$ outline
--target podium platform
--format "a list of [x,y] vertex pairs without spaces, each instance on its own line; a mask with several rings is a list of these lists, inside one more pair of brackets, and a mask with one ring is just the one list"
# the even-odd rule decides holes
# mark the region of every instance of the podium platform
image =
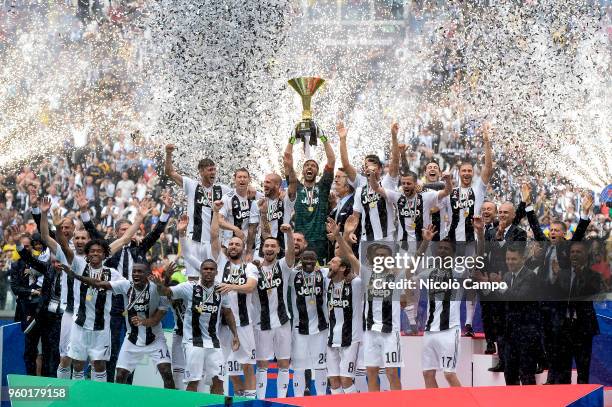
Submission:
[[[478,336],[475,338],[461,337],[459,345],[459,357],[457,363],[456,372],[459,380],[464,387],[505,386],[504,373],[488,372],[489,368],[497,365],[498,355],[488,355],[484,354],[486,343],[483,337]],[[404,366],[401,370],[402,389],[424,389],[421,362],[423,336],[401,336],[402,354],[404,358]],[[436,376],[439,388],[449,387],[442,372],[438,372]],[[547,377],[547,370],[536,376],[536,384],[543,384]],[[573,369],[572,374],[572,383],[576,383],[577,373]]]
[[377,393],[363,393],[317,397],[310,397],[279,399],[271,400],[274,406],[278,403],[282,405],[298,406],[335,407],[380,406],[406,407],[423,406],[431,407],[442,406],[464,407],[485,406],[505,407],[528,406],[547,406],[598,407],[603,406],[604,395],[602,385],[552,385],[550,386],[526,386],[486,387],[472,388],[468,387],[419,390],[411,390]]

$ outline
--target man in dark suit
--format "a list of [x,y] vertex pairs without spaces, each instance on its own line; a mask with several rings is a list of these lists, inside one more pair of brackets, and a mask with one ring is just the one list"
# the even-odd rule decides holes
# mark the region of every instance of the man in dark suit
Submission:
[[575,361],[578,376],[577,383],[582,384],[589,383],[589,375],[593,337],[599,333],[599,327],[593,304],[592,298],[602,292],[603,286],[601,275],[590,268],[588,260],[589,246],[587,242],[572,242],[569,249],[570,269],[555,268],[554,284],[561,296],[567,298],[567,301],[559,301],[553,311],[552,318],[553,329],[558,339],[554,343],[555,347],[553,352],[555,356],[553,363],[555,373],[554,384],[571,384],[572,359]]
[[[516,212],[513,204],[509,202],[503,202],[496,212],[499,220],[488,223],[492,226],[487,228],[486,218],[482,217],[485,222],[485,235],[486,247],[487,271],[496,273],[502,277],[506,274],[507,268],[505,259],[507,247],[514,242],[527,240],[527,233],[519,226],[520,217],[515,214],[524,211],[524,204],[520,205]],[[505,320],[505,304],[498,299],[495,292],[488,295],[480,293],[483,318],[483,323],[497,343],[499,359],[497,366],[490,368],[491,372],[503,372],[505,356],[503,336]],[[494,346],[492,350],[488,341],[486,353],[494,353]],[[490,203],[484,203],[482,211],[487,211],[486,205],[494,205]]]
[[[545,241],[549,243],[541,253],[541,258],[536,261],[541,265],[537,275],[541,290],[543,302],[541,303],[543,340],[543,344],[546,360],[549,367],[547,381],[547,385],[558,382],[554,365],[557,358],[553,351],[559,348],[554,342],[559,338],[552,325],[553,315],[558,304],[554,300],[555,292],[553,276],[556,268],[567,269],[571,267],[569,256],[569,246],[566,242],[567,225],[561,221],[553,221],[550,225],[548,239],[541,229],[537,216],[530,204],[531,196],[531,187],[526,183],[521,190],[521,196],[526,205],[525,211],[535,240],[540,241]],[[570,241],[581,241],[585,235],[590,221],[588,216],[593,204],[593,197],[587,194],[583,200],[580,220]]]
[[[337,200],[336,207],[332,209],[329,216],[339,225],[341,233],[343,233],[346,221],[353,212],[354,194],[354,189],[348,181],[348,177],[342,168],[341,168],[336,171],[333,187]],[[329,247],[329,258],[334,258],[334,247],[333,234],[328,233]],[[354,244],[352,247],[354,253],[358,253],[358,244]],[[358,237],[361,230],[358,230],[355,232]]]
[[538,288],[536,274],[525,267],[525,245],[515,243],[506,248],[506,259],[507,273],[502,277],[496,273],[490,273],[489,282],[506,282],[507,288],[497,294],[505,302],[505,318],[504,341],[505,367],[504,374],[507,385],[535,385],[535,376],[538,354],[540,350],[540,341],[539,337],[540,317],[537,305],[534,301]]
[[37,356],[37,345],[40,340],[42,351],[42,376],[49,377],[55,377],[60,358],[59,348],[60,338],[61,322],[63,311],[60,305],[61,301],[61,262],[51,253],[49,261],[42,262],[34,257],[30,251],[20,244],[17,247],[19,254],[25,263],[44,276],[38,302],[29,322],[35,321],[34,325],[26,335],[30,340],[26,341],[30,348],[25,350],[33,360],[34,364]]

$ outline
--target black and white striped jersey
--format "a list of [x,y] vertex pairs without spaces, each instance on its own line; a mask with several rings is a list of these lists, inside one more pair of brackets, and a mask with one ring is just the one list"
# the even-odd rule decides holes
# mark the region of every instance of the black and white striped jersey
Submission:
[[361,240],[365,241],[382,240],[392,240],[395,229],[395,213],[392,200],[388,196],[384,197],[372,190],[369,185],[357,188],[355,192],[353,211],[360,213],[361,219],[361,229],[362,233]]
[[355,277],[349,283],[344,280],[340,282],[334,282],[330,279],[328,283],[327,296],[327,303],[329,315],[329,325],[328,346],[335,347],[347,347],[352,343],[361,341],[363,334],[363,285],[360,277]]
[[[259,277],[259,272],[256,266],[251,263],[246,263],[234,264],[222,253],[220,253],[217,260],[217,281],[228,284],[243,285],[247,284],[247,279],[253,279],[257,281]],[[240,293],[232,291],[227,294],[229,303],[236,321],[236,326],[247,326],[251,324],[254,312],[253,307],[252,293]]]
[[400,331],[400,315],[401,310],[400,299],[403,290],[397,289],[392,289],[387,286],[388,283],[396,283],[406,278],[406,273],[401,270],[386,270],[380,273],[373,273],[368,266],[362,264],[361,270],[361,275],[364,286],[364,313],[365,329],[368,330],[386,333]]
[[451,241],[462,242],[468,242],[475,241],[475,233],[473,225],[473,217],[480,215],[480,209],[484,201],[486,193],[486,186],[480,178],[473,182],[471,187],[467,188],[459,187],[454,188],[449,196],[445,198],[450,208],[451,214],[451,218],[448,235]]
[[328,268],[322,268],[309,273],[303,271],[299,265],[290,273],[289,285],[292,307],[292,325],[300,334],[305,335],[315,334],[324,331],[328,328],[327,289],[327,285],[329,281],[327,277],[328,272]]
[[289,322],[290,315],[287,301],[288,283],[292,268],[289,267],[284,257],[279,260],[276,260],[273,265],[262,265],[260,269],[257,290],[253,296],[253,301],[254,309],[253,318],[254,326],[261,330],[270,330],[281,326]]
[[194,346],[206,348],[220,348],[219,334],[221,319],[221,309],[230,307],[228,296],[217,293],[217,284],[214,284],[210,287],[205,287],[200,284],[194,284],[191,282],[185,282],[169,288],[173,294],[173,299],[185,301],[186,306],[183,318],[183,343],[190,343]]
[[187,210],[189,215],[188,234],[193,241],[202,242],[210,242],[210,228],[212,220],[212,209],[214,201],[221,200],[223,196],[231,192],[232,189],[225,185],[219,184],[215,184],[209,188],[204,187],[193,179],[183,176],[183,187],[187,200]]
[[[110,313],[112,302],[112,291],[108,290],[98,289],[76,279],[74,279],[74,313],[73,318],[75,323],[85,329],[94,331],[109,329],[110,325]],[[115,269],[104,267],[97,269],[91,268],[84,258],[75,256],[72,265],[72,269],[75,274],[93,278],[104,281],[115,281],[125,279]]]
[[148,282],[143,290],[138,290],[130,280],[123,280],[113,281],[110,283],[114,294],[122,294],[124,297],[124,314],[128,331],[125,338],[135,345],[140,346],[145,346],[151,344],[155,339],[163,337],[163,333],[161,321],[156,325],[151,327],[139,326],[134,325],[131,320],[136,316],[143,318],[149,318],[153,316],[157,310],[166,311],[168,308],[168,299],[164,296],[160,296],[155,285]]

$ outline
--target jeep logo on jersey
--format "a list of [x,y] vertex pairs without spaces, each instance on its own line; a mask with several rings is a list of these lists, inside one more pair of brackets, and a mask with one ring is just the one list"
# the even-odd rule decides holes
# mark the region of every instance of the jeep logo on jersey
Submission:
[[247,280],[245,276],[235,275],[228,275],[223,278],[223,282],[225,283],[238,285],[242,285],[246,284]]
[[400,216],[410,218],[414,218],[420,216],[421,212],[417,209],[415,210],[407,208],[402,208],[400,211]]
[[372,297],[381,298],[385,298],[391,296],[392,292],[391,290],[378,289],[374,288],[370,288],[368,291],[368,295],[371,299]]
[[318,295],[322,293],[321,287],[307,287],[303,286],[296,294],[300,296],[307,296]]
[[460,209],[471,208],[473,205],[474,207],[474,200],[470,199],[466,200],[462,200],[456,201],[452,207],[454,209]]
[[361,203],[364,205],[366,205],[372,202],[377,202],[380,200],[381,196],[377,193],[373,194],[368,194],[362,195],[361,199]]
[[241,219],[246,219],[250,217],[250,212],[247,208],[247,210],[242,210],[238,212],[234,215],[234,218],[238,220]]
[[336,307],[340,308],[344,308],[349,307],[349,300],[335,299],[330,299],[328,302],[328,308],[331,310]]
[[200,313],[214,313],[218,312],[219,307],[217,305],[211,304],[201,304],[195,307],[195,309]]
[[258,289],[265,290],[273,288],[280,287],[282,283],[282,279],[279,277],[277,277],[271,280],[272,281],[265,279],[259,279]]

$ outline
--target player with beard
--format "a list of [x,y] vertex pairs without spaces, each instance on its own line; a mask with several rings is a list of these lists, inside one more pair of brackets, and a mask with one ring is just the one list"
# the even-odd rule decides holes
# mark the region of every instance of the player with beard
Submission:
[[216,182],[216,165],[211,159],[205,158],[199,161],[198,167],[201,183],[188,177],[180,175],[174,168],[172,162],[172,155],[175,149],[173,144],[166,145],[165,174],[173,180],[177,185],[183,189],[187,198],[187,209],[190,220],[188,231],[190,250],[196,258],[201,259],[211,258],[211,232],[210,228],[214,202],[220,200],[232,191],[230,187]]
[[289,280],[289,286],[293,319],[292,318],[293,330],[291,364],[294,371],[293,385],[294,389],[294,396],[298,397],[303,396],[306,386],[305,369],[314,369],[316,391],[318,395],[325,395],[327,385],[326,358],[326,347],[328,328],[326,297],[328,268],[318,268],[316,253],[307,249],[302,253],[301,264],[296,266],[292,271]]
[[[474,170],[471,162],[462,162],[459,168],[460,180],[460,186],[453,189],[445,204],[450,205],[451,219],[448,235],[451,242],[465,242],[465,249],[458,247],[458,255],[474,256],[475,251],[475,233],[472,219],[479,214],[487,192],[487,186],[493,172],[492,153],[492,148],[490,140],[491,125],[485,121],[481,129],[485,154],[485,162],[478,180],[473,180]],[[472,324],[475,307],[475,292],[471,290],[467,293],[465,330],[465,335],[473,337],[474,333]]]
[[106,363],[110,357],[110,314],[112,291],[97,288],[87,283],[84,278],[93,276],[96,280],[111,281],[124,279],[116,270],[103,266],[103,261],[110,256],[110,248],[107,242],[102,240],[91,240],[85,247],[86,261],[75,257],[71,268],[64,266],[64,271],[74,278],[74,285],[75,311],[68,352],[68,356],[72,359],[74,372],[73,373],[73,380],[83,380],[85,363],[89,359],[93,367],[92,380],[107,382]]
[[[450,207],[447,200],[440,199],[432,209],[431,207],[429,212],[423,213],[427,224],[433,224],[437,232],[434,237],[434,241],[438,241],[446,236],[448,223],[451,218],[451,214]],[[425,175],[425,183],[422,188],[422,192],[437,191],[445,189],[446,184],[442,179],[442,174],[439,165],[436,161],[431,161],[426,164],[424,173]]]
[[185,380],[187,384],[186,391],[202,392],[204,388],[212,384],[209,391],[213,394],[223,394],[223,384],[224,370],[223,353],[220,348],[220,321],[224,318],[232,334],[231,349],[236,351],[240,345],[236,325],[227,296],[220,293],[219,286],[216,282],[217,270],[217,264],[211,259],[202,261],[199,267],[200,277],[198,282],[192,281],[184,282],[172,287],[165,286],[161,279],[156,276],[149,277],[156,285],[161,294],[173,300],[182,300],[186,304],[183,322],[183,335],[186,363]]
[[290,224],[281,225],[281,231],[288,236],[286,256],[278,260],[280,245],[277,239],[273,237],[265,237],[263,243],[263,262],[256,261],[255,265],[259,268],[259,278],[256,292],[253,297],[254,307],[254,329],[256,349],[257,371],[257,399],[264,399],[266,395],[269,360],[276,358],[278,364],[277,393],[278,398],[286,397],[289,380],[289,368],[291,353],[291,326],[289,308],[287,302],[287,286],[289,277],[294,265],[294,248],[293,235]]
[[[256,398],[256,380],[253,365],[255,361],[255,343],[253,329],[253,313],[252,294],[257,285],[259,273],[254,264],[244,262],[243,257],[245,253],[245,244],[239,237],[234,237],[228,242],[227,255],[223,253],[219,238],[219,211],[223,205],[223,201],[214,201],[213,214],[211,229],[211,245],[212,255],[217,259],[219,286],[217,291],[221,294],[227,294],[234,318],[237,322],[237,331],[240,342],[240,349],[230,351],[227,359],[228,375],[230,376],[235,389],[239,391],[243,388],[245,397]],[[227,350],[231,350],[231,344],[221,336],[222,347],[224,343]],[[244,376],[244,384],[240,379],[241,369]]]
[[340,228],[333,219],[329,218],[327,224],[327,228],[335,237],[337,252],[330,262],[328,278],[327,301],[329,316],[329,333],[326,356],[329,382],[332,394],[353,393],[357,391],[353,381],[355,377],[358,350],[363,336],[363,287],[361,278],[359,277],[360,267],[359,261],[353,253],[350,244],[345,241],[340,232]]
[[[398,123],[393,123],[391,127],[391,144],[390,148],[391,154],[391,158],[388,173],[382,176],[382,165],[379,157],[373,154],[366,155],[364,159],[363,168],[364,175],[357,173],[357,170],[351,165],[347,145],[347,140],[348,130],[341,121],[337,127],[340,143],[340,152],[342,167],[348,178],[349,183],[356,190],[360,187],[367,187],[369,174],[373,170],[376,174],[376,179],[382,179],[382,186],[387,189],[395,189],[398,182],[397,178],[399,173],[399,145],[397,139],[399,128]],[[358,196],[356,193],[356,200]]]
[[220,213],[222,215],[219,220],[220,228],[230,232],[224,234],[224,245],[233,236],[238,237],[247,243],[247,253],[248,257],[252,258],[252,253],[255,242],[259,220],[257,208],[257,198],[263,198],[261,192],[252,197],[249,190],[251,179],[249,172],[246,168],[240,168],[234,172],[234,190],[223,197],[223,207]]
[[[83,229],[78,229],[73,232],[72,242],[74,247],[74,251],[70,249],[70,244],[68,238],[69,234],[64,233],[52,234],[57,238],[57,242],[51,235],[48,224],[48,213],[50,206],[50,199],[47,198],[43,199],[43,204],[38,208],[38,196],[35,194],[30,194],[30,203],[37,206],[39,214],[39,228],[43,240],[49,249],[62,264],[69,266],[72,263],[74,255],[84,259],[84,247],[90,239],[87,231]],[[60,289],[61,295],[60,302],[60,306],[63,312],[62,314],[59,347],[60,361],[57,370],[57,377],[63,379],[70,379],[72,362],[68,355],[68,351],[71,328],[73,321],[74,299],[73,290],[74,280],[65,273],[61,273],[60,278]],[[69,223],[73,223],[71,219]]]
[[280,256],[282,257],[286,249],[286,235],[280,231],[280,225],[290,223],[295,202],[295,198],[291,200],[288,193],[281,197],[280,189],[282,180],[278,174],[271,173],[265,176],[263,186],[264,194],[264,198],[259,199],[257,207],[257,214],[260,224],[260,234],[259,239],[260,245],[257,249],[257,255],[253,257],[262,257],[261,246],[264,236],[270,236],[279,239],[281,246],[281,251]]
[[127,383],[128,377],[142,360],[144,356],[148,356],[156,365],[164,384],[164,388],[171,389],[175,388],[171,370],[170,355],[162,328],[161,321],[167,311],[168,305],[167,299],[159,294],[158,290],[154,284],[149,283],[150,267],[145,263],[134,263],[132,270],[132,280],[122,279],[111,281],[100,280],[85,276],[79,276],[80,281],[99,290],[108,290],[124,296],[125,309],[123,313],[126,319],[126,325],[129,327],[119,353],[117,364],[116,383]]
[[323,143],[327,160],[320,180],[316,181],[319,170],[319,165],[315,160],[309,159],[304,162],[302,173],[303,182],[298,182],[296,175],[293,160],[293,147],[294,137],[287,145],[284,155],[284,169],[289,181],[288,195],[291,200],[295,200],[295,230],[302,233],[309,242],[310,246],[317,254],[318,259],[324,263],[327,256],[327,243],[325,227],[325,223],[328,213],[329,195],[334,176],[335,156],[330,142],[325,137]]

